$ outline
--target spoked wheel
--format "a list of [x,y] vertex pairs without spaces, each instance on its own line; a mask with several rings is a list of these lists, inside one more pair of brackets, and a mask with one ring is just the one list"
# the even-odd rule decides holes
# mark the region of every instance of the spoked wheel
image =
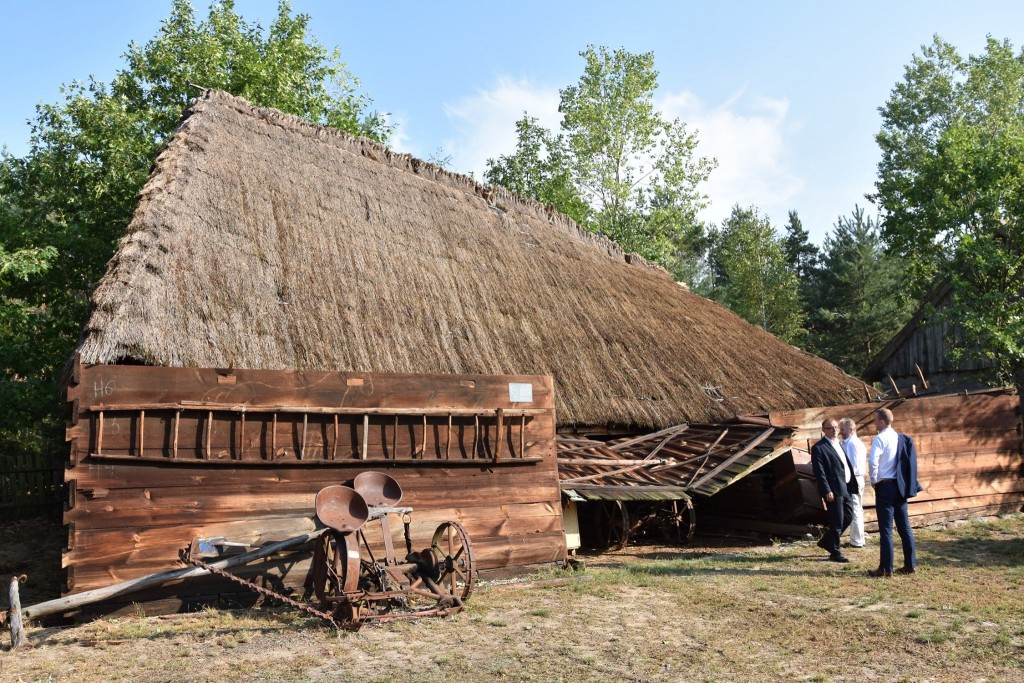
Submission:
[[694,537],[696,522],[695,510],[692,501],[688,498],[684,500],[672,501],[671,506],[666,508],[659,516],[661,532],[663,537],[667,543],[675,545],[685,545]]
[[356,533],[342,533],[328,529],[320,537],[316,544],[312,566],[313,590],[322,607],[333,612],[336,620],[343,623],[357,622],[359,618],[358,606],[344,599],[344,595],[358,590],[360,567],[360,557]]
[[475,585],[476,571],[471,544],[467,533],[458,522],[450,521],[441,524],[434,533],[431,545],[431,550],[436,563],[439,577],[436,583],[452,595],[464,601],[469,598]]

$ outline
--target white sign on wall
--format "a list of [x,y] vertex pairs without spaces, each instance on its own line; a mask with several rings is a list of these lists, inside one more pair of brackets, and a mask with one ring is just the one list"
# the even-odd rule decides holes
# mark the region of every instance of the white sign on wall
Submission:
[[509,383],[509,401],[513,403],[533,403],[532,384],[528,383]]

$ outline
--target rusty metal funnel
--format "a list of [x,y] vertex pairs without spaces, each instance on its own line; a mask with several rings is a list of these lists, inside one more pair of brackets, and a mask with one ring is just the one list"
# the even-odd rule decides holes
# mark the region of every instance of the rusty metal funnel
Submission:
[[369,506],[380,507],[392,507],[397,505],[401,500],[403,496],[402,488],[394,478],[383,473],[368,471],[357,475],[353,483],[354,488],[364,499]]
[[315,499],[315,508],[318,518],[327,526],[342,533],[356,531],[367,521],[369,514],[367,503],[361,495],[354,489],[343,485],[333,485],[320,490]]

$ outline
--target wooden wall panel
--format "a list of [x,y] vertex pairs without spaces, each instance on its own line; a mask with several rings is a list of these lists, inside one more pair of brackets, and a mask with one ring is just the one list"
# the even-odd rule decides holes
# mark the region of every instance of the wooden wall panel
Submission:
[[[858,433],[868,450],[875,433],[871,421],[873,412],[880,407],[888,407],[894,412],[894,429],[912,436],[917,447],[919,479],[924,489],[910,504],[911,522],[920,525],[1013,508],[1019,510],[1024,499],[1024,440],[1021,423],[1021,402],[1018,396],[995,392],[975,395],[946,395],[895,401],[772,413],[770,417],[772,424],[793,427],[794,467],[800,469],[810,462],[805,450],[820,438],[820,424],[827,417],[835,418],[850,417],[858,424]],[[874,520],[874,493],[869,485],[864,497],[867,518]]]
[[[314,496],[324,486],[351,481],[360,471],[382,471],[397,479],[405,492],[402,504],[413,507],[413,545],[427,545],[440,522],[454,519],[467,527],[481,570],[564,560],[566,551],[554,447],[555,420],[552,380],[541,376],[450,376],[158,368],[131,366],[78,366],[69,389],[71,458],[67,469],[69,542],[64,558],[70,592],[79,592],[178,566],[177,553],[194,537],[222,537],[258,545],[303,533],[314,527]],[[309,558],[298,552],[289,561],[273,564],[280,585],[298,590],[306,579]],[[510,383],[531,386],[532,401],[511,402]],[[184,603],[191,594],[187,585],[173,591]],[[402,526],[396,518],[391,525],[398,534]]]

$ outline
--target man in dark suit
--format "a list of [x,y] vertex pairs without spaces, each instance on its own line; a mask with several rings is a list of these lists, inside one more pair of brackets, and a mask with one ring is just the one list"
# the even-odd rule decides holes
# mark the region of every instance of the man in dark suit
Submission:
[[817,545],[830,553],[830,561],[844,563],[850,561],[840,550],[840,537],[852,521],[854,512],[851,494],[859,493],[857,482],[847,458],[846,452],[838,438],[839,434],[838,421],[828,418],[822,424],[823,437],[811,449],[812,464],[821,498],[825,501],[828,517],[829,528]]

